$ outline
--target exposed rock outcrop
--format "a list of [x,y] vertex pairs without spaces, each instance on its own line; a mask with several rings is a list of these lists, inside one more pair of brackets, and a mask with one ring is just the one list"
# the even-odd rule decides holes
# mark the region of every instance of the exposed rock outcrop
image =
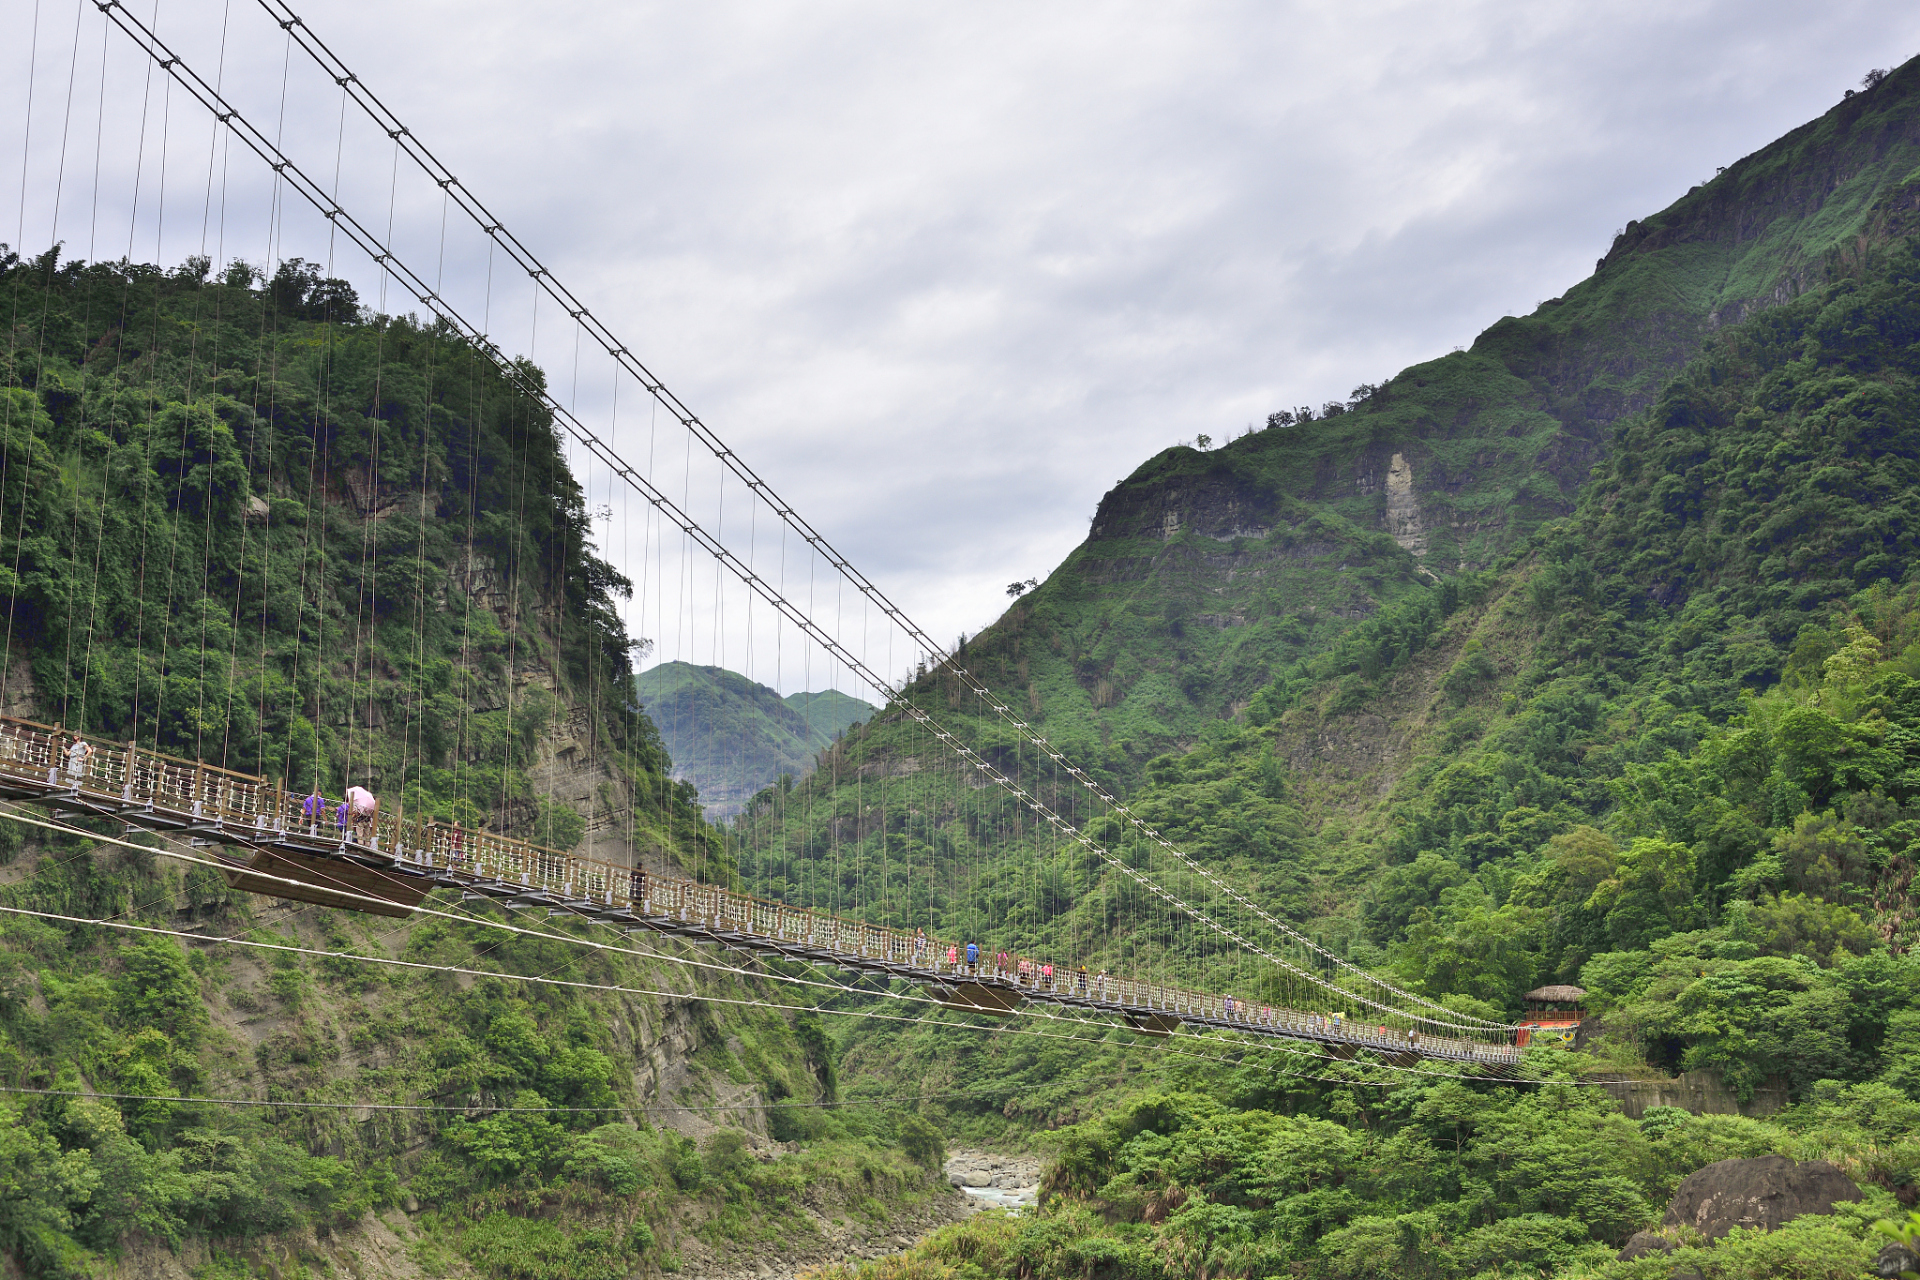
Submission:
[[1666,1254],[1673,1252],[1678,1246],[1676,1242],[1668,1237],[1657,1232],[1644,1230],[1635,1233],[1627,1242],[1617,1256],[1619,1261],[1629,1261],[1655,1253]]
[[1427,541],[1420,517],[1418,500],[1414,492],[1413,470],[1403,453],[1395,451],[1392,455],[1385,485],[1386,511],[1385,519],[1387,531],[1402,548],[1415,556],[1424,557],[1427,549]]
[[1671,1079],[1627,1080],[1606,1083],[1603,1088],[1622,1103],[1623,1111],[1629,1118],[1639,1120],[1652,1107],[1679,1107],[1697,1115],[1714,1114],[1738,1114],[1756,1118],[1772,1114],[1784,1108],[1790,1099],[1784,1081],[1770,1080],[1755,1089],[1751,1097],[1743,1102],[1716,1071],[1696,1070]]
[[1874,1275],[1892,1280],[1908,1272],[1920,1271],[1920,1255],[1906,1245],[1898,1242],[1890,1242],[1877,1254],[1874,1265]]
[[1802,1214],[1831,1212],[1837,1203],[1861,1200],[1859,1187],[1836,1166],[1826,1161],[1797,1162],[1787,1157],[1770,1155],[1721,1161],[1698,1170],[1683,1180],[1663,1220],[1667,1226],[1690,1226],[1709,1239],[1718,1239],[1736,1227],[1770,1230]]

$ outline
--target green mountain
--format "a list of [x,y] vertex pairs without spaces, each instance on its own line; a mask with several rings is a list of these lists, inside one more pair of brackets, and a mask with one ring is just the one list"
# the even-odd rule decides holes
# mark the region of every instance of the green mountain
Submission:
[[[1511,1019],[1536,984],[1577,981],[1593,1013],[1578,1049],[1536,1048],[1527,1070],[1556,1083],[1527,1092],[1424,1080],[1351,1088],[1339,1064],[1255,1052],[1154,1058],[1118,1047],[963,1040],[932,1029],[856,1025],[843,1038],[846,1075],[994,1083],[982,1098],[949,1104],[947,1126],[988,1139],[1052,1129],[1054,1201],[1029,1222],[973,1226],[922,1250],[914,1266],[978,1267],[994,1277],[1257,1275],[1422,1276],[1862,1275],[1920,1165],[1920,915],[1911,888],[1920,853],[1920,236],[1920,64],[1908,64],[1624,234],[1591,277],[1530,317],[1502,320],[1465,351],[1404,372],[1332,412],[1290,416],[1213,454],[1169,450],[1106,495],[1087,543],[962,654],[1049,742],[1090,765],[1153,827],[1347,957],[1461,1011]],[[1298,996],[1279,975],[1178,932],[1108,868],[988,794],[946,803],[922,732],[897,711],[872,720],[805,787],[755,798],[741,874],[763,892],[844,904],[1124,969],[1141,964],[1275,1000]],[[1655,1225],[1679,1178],[1717,1160],[1764,1154],[1835,1160],[1864,1188],[1860,1208],[1631,1264],[1612,1257],[1631,1232]],[[1593,1081],[1664,1078],[1684,1070],[1714,1071],[1742,1097],[1779,1080],[1796,1105],[1770,1120],[1657,1111],[1630,1122]],[[1076,800],[1041,757],[936,671],[905,693],[1063,812]],[[1246,931],[1262,926],[1084,802],[1076,818],[1116,855]],[[965,895],[923,905],[918,886],[951,882]]]
[[[836,1097],[833,1060],[819,1021],[754,977],[687,968],[552,924],[438,893],[408,922],[252,896],[118,823],[76,819],[100,838],[0,822],[0,1087],[9,1101],[0,1134],[0,1252],[17,1275],[342,1273],[466,1277],[613,1276],[684,1268],[727,1274],[760,1239],[822,1253],[842,1211],[876,1231],[934,1184],[898,1143],[926,1127],[894,1108],[757,1110],[767,1099]],[[7,631],[0,669],[5,711],[339,793],[349,779],[394,805],[609,858],[735,879],[727,844],[678,782],[658,732],[631,699],[630,649],[611,596],[625,585],[588,543],[589,518],[548,415],[445,327],[362,313],[348,284],[291,261],[262,287],[249,270],[21,259],[0,245],[0,567]],[[768,1138],[807,1144],[777,1158]]]
[[784,701],[812,727],[816,734],[824,734],[829,741],[845,731],[855,723],[870,718],[876,709],[872,705],[837,690],[831,689],[819,692],[799,692],[787,695]]
[[634,690],[659,730],[674,763],[674,776],[694,785],[707,818],[718,821],[737,815],[748,798],[783,775],[802,776],[812,769],[816,755],[848,727],[874,713],[871,705],[835,690],[792,694],[783,699],[776,691],[729,670],[674,661],[660,664],[634,677]]
[[1848,274],[1871,248],[1906,233],[1915,217],[1908,179],[1920,164],[1911,68],[1902,68],[1870,92],[1856,94],[1652,216],[1628,224],[1588,277],[1527,316],[1502,318],[1463,350],[1410,368],[1323,409],[1274,415],[1271,426],[1206,452],[1178,446],[1149,459],[1101,500],[1086,541],[968,649],[966,663],[1004,693],[1022,698],[1052,740],[1120,782],[1136,781],[1143,761],[1238,713],[1274,667],[1325,649],[1335,635],[1444,577],[1499,564],[1545,523],[1569,515],[1620,421],[1650,408],[1664,383],[1726,326]]

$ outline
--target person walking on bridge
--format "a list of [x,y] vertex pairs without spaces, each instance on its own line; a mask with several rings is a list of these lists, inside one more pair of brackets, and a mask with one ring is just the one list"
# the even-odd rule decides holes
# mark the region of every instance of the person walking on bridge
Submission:
[[67,785],[77,788],[83,784],[85,780],[87,762],[92,750],[83,737],[75,733],[66,752]]
[[966,959],[967,969],[970,974],[978,973],[977,966],[979,955],[979,948],[977,943],[969,941],[966,945]]
[[314,790],[302,803],[302,817],[306,820],[309,830],[309,835],[317,835],[318,824],[324,819],[328,805],[317,781]]
[[355,836],[359,843],[370,845],[373,841],[378,807],[378,802],[371,792],[356,784],[347,788],[346,797],[351,822]]

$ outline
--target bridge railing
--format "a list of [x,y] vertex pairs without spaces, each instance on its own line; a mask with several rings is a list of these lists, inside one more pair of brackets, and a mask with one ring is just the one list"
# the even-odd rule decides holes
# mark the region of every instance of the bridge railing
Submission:
[[75,793],[155,812],[190,828],[232,828],[296,838],[346,856],[387,858],[461,878],[517,885],[556,901],[690,923],[720,935],[772,941],[888,965],[949,982],[975,981],[1057,999],[1190,1017],[1252,1028],[1274,1028],[1335,1043],[1441,1050],[1482,1060],[1513,1061],[1520,1052],[1510,1045],[1425,1035],[1410,1041],[1406,1031],[1351,1022],[1338,1014],[1319,1014],[1077,968],[1030,956],[979,948],[969,965],[966,943],[834,916],[680,877],[650,873],[492,833],[390,812],[377,813],[367,840],[339,824],[337,802],[329,800],[319,816],[305,814],[305,800],[262,778],[28,721],[0,717],[0,778],[10,777],[46,794]]

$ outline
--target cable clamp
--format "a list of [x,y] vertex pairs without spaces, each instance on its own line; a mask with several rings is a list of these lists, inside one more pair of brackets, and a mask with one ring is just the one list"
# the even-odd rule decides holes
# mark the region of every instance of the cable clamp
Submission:
[[392,130],[387,131],[390,138],[397,141],[403,136],[409,136],[409,130],[403,125]]
[[157,65],[164,71],[170,71],[177,63],[176,59],[169,58],[159,60]]

